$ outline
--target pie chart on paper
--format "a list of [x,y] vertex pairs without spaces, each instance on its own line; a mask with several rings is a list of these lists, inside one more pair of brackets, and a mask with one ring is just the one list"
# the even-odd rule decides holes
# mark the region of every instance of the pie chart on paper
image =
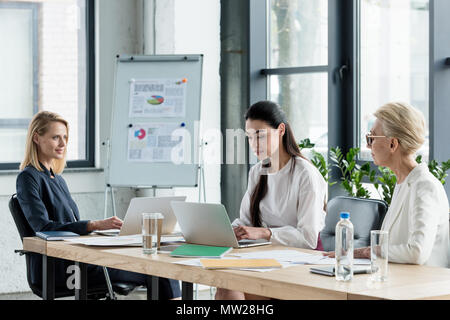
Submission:
[[152,105],[159,105],[163,103],[164,101],[164,97],[156,95],[152,95],[154,96],[151,96],[151,98],[147,100],[148,103]]
[[144,139],[146,135],[146,133],[144,129],[140,129],[140,130],[135,131],[135,138],[138,138],[140,140]]

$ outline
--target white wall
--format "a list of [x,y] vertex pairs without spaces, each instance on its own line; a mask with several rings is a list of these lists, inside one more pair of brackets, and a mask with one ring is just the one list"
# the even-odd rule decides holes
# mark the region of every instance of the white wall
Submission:
[[[175,0],[175,45],[174,52],[177,54],[204,54],[201,119],[200,124],[201,135],[209,144],[203,148],[205,157],[216,145],[207,135],[208,130],[220,131],[220,78],[219,74],[220,62],[220,0]],[[220,164],[205,164],[206,190],[206,201],[220,203],[221,198],[220,187]],[[181,189],[178,191],[187,194],[193,200],[198,201],[198,190],[191,190]]]
[[[144,16],[153,9],[153,0],[96,0],[96,72],[97,76],[96,91],[96,167],[105,168],[105,151],[101,143],[109,137],[110,127],[115,54],[140,54],[144,53],[151,54],[155,44],[156,54],[177,54],[200,53],[204,54],[204,67],[201,124],[204,130],[209,128],[220,129],[220,81],[219,74],[220,52],[220,0],[155,0],[156,16],[148,15],[148,20],[144,20]],[[14,254],[14,249],[22,248],[18,233],[8,209],[9,196],[15,192],[16,173],[0,174],[0,225],[2,229],[0,236],[0,246],[2,253],[0,264],[0,294],[6,293],[30,291],[26,280],[25,258]],[[104,196],[104,172],[88,172],[63,173],[83,219],[99,219],[103,218]],[[220,202],[220,165],[207,165],[205,170],[207,202]],[[123,217],[130,199],[136,195],[135,189],[121,189],[116,192],[116,207],[118,216]],[[189,200],[198,201],[198,190],[194,188],[179,188],[175,190],[158,190],[158,194],[168,194],[187,195]],[[156,25],[156,41],[153,41],[153,25]],[[156,24],[152,23],[151,17],[156,17]],[[146,191],[137,193],[146,196]]]
[[[144,37],[147,41],[145,46],[147,54],[204,54],[203,71],[203,82],[201,103],[200,136],[204,136],[210,143],[212,141],[204,133],[211,129],[220,131],[220,78],[219,74],[220,60],[220,0],[149,0],[145,2],[146,7],[144,24],[148,25]],[[220,164],[206,164],[205,169],[206,201],[220,203]],[[170,194],[181,195],[187,195],[187,201],[198,201],[199,193],[198,188],[177,188],[173,190],[157,190],[156,195],[166,195]],[[204,154],[208,155],[216,146],[211,145],[205,147]],[[156,40],[152,36],[154,26],[155,28]],[[152,195],[148,192],[141,195]],[[154,22],[156,12],[156,22]]]

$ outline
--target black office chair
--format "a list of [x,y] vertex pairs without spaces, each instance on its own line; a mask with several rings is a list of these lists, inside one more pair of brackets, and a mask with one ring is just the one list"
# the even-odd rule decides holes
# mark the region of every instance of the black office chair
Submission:
[[381,227],[389,205],[384,200],[366,199],[338,196],[329,201],[327,205],[327,212],[324,229],[320,232],[320,236],[324,251],[335,251],[335,228],[340,219],[340,212],[350,212],[350,220],[354,227],[354,248],[366,247],[370,246],[370,230],[379,230]]
[[[13,194],[9,202],[9,208],[14,220],[22,242],[24,237],[32,237],[36,235],[29,225],[25,217],[15,194]],[[16,250],[16,253],[25,254],[27,273],[27,281],[33,293],[42,298],[42,287],[34,284],[31,280],[30,259],[30,255],[37,255],[37,253],[28,252],[21,250]],[[114,297],[110,297],[109,291],[106,283],[101,285],[91,286],[88,289],[88,299],[95,300],[106,298],[112,299]],[[112,288],[115,293],[126,296],[137,287],[133,283],[113,282],[112,284]],[[55,287],[55,298],[74,296],[74,290],[70,290],[67,288],[61,288]]]

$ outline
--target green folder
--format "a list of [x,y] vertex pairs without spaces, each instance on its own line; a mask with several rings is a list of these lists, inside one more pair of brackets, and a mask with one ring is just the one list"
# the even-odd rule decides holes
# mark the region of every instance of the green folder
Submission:
[[176,257],[180,257],[203,258],[221,258],[227,253],[232,250],[232,247],[221,247],[209,246],[189,244],[185,244],[180,246],[171,252],[171,256]]

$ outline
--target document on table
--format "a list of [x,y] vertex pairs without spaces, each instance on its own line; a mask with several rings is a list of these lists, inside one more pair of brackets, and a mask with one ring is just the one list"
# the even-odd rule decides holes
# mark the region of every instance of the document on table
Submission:
[[[280,262],[284,262],[294,264],[300,264],[323,265],[335,265],[335,259],[324,256],[320,253],[316,254],[310,254],[301,252],[294,250],[271,250],[267,251],[263,251],[235,254],[231,255],[247,259],[256,258],[260,259],[269,258],[275,259]],[[370,264],[370,260],[366,259],[354,259],[354,265],[366,265]]]
[[185,240],[183,236],[178,236],[166,235],[162,235],[160,241],[162,243],[185,243]]
[[[274,250],[243,253],[232,253],[222,259],[231,259],[235,258],[248,259],[276,259],[282,266],[284,268],[301,264],[316,265],[335,265],[335,259],[324,256],[320,253],[314,254],[305,253],[294,250]],[[179,264],[202,267],[200,259],[189,259],[173,263]],[[354,265],[370,265],[370,259],[354,259]],[[242,268],[242,270],[261,272],[267,272],[277,269],[248,269]]]
[[97,237],[87,238],[67,239],[67,243],[68,242],[76,244],[81,244],[89,246],[142,246],[142,237],[141,233],[136,235],[123,236],[109,237]]
[[[187,259],[189,260],[185,260],[174,262],[176,264],[180,264],[184,265],[195,266],[203,268],[203,266],[199,259]],[[250,271],[257,272],[266,272],[274,270],[278,270],[280,268],[260,268],[262,269],[254,268],[239,268],[238,270]],[[283,268],[290,266],[290,263],[284,262],[280,262]],[[237,259],[235,258],[225,257],[221,259]]]
[[[336,261],[335,258],[324,257],[324,258],[320,260],[313,264],[322,265],[335,265]],[[353,265],[370,265],[371,263],[370,259],[354,259],[353,261]]]
[[[86,238],[66,239],[70,242],[76,244],[81,244],[91,246],[142,246],[142,234],[137,234],[135,235],[120,236],[110,237],[98,237]],[[161,238],[161,243],[184,243],[184,239],[182,236],[162,235]]]
[[267,251],[262,251],[246,253],[234,254],[232,255],[242,258],[248,259],[257,258],[262,259],[267,258],[271,258],[275,259],[280,262],[284,262],[296,264],[314,264],[318,261],[324,258],[321,254],[316,254],[318,255],[303,253],[298,251],[292,250],[271,250]]

